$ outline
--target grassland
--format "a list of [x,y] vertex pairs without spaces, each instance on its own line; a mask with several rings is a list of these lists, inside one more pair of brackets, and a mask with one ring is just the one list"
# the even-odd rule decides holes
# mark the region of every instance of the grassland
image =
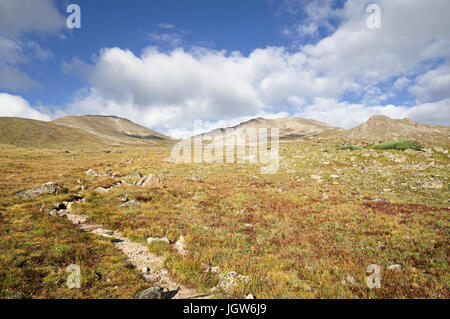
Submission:
[[[175,242],[181,234],[185,237],[188,254],[182,257],[169,245],[161,242],[148,244],[151,251],[166,258],[166,267],[179,282],[207,291],[216,285],[219,275],[205,271],[206,266],[219,266],[223,272],[235,271],[252,279],[231,293],[218,295],[222,297],[241,298],[250,292],[258,298],[449,298],[450,278],[449,272],[450,192],[449,155],[439,151],[411,152],[366,149],[336,150],[342,141],[282,143],[280,147],[280,169],[274,175],[260,175],[260,166],[252,164],[177,164],[163,161],[170,156],[170,146],[118,148],[118,152],[105,153],[104,149],[74,150],[70,152],[2,146],[0,153],[0,298],[130,298],[139,290],[149,287],[108,239],[102,239],[79,231],[67,221],[51,217],[40,211],[79,193],[87,200],[74,206],[76,213],[89,214],[93,222],[107,225],[136,241],[146,243],[146,237],[166,237]],[[101,172],[108,168],[123,176],[138,169],[143,174],[153,173],[165,175],[164,187],[151,189],[128,186],[117,187],[105,194],[95,193],[94,188],[111,186],[116,180],[111,177],[91,177],[84,174],[89,168]],[[66,189],[60,194],[24,200],[13,196],[15,192],[50,181],[56,182]],[[79,290],[65,288],[66,266],[75,263],[81,266],[83,287]],[[381,289],[370,289],[365,285],[366,269],[371,263],[382,266]],[[118,198],[121,194],[141,202],[141,207],[122,208]],[[355,278],[355,285],[342,282],[347,275]],[[402,265],[402,270],[389,270],[385,267],[395,264]],[[79,182],[89,187],[81,191]]]

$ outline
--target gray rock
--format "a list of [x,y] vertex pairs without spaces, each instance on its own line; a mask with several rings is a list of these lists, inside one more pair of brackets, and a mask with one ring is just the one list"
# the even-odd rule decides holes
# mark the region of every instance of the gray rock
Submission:
[[233,271],[232,271],[223,276],[219,281],[217,285],[218,288],[229,294],[233,292],[234,288],[235,290],[239,284],[247,283],[250,281],[250,277],[239,274]]
[[122,204],[121,207],[125,208],[134,207],[139,207],[141,205],[139,201],[135,200],[130,200],[132,201],[127,201]]
[[138,180],[133,184],[134,186],[145,187],[153,188],[154,187],[160,187],[162,184],[164,180],[164,176],[160,175],[149,174],[144,176]]
[[142,177],[141,173],[138,171],[133,171],[135,172],[130,173],[127,175],[121,178],[121,179],[131,181],[131,180],[133,181],[141,179]]
[[402,265],[398,264],[395,264],[387,266],[387,269],[390,270],[402,270],[403,266],[402,268]]
[[60,188],[61,187],[57,184],[52,182],[50,182],[39,186],[31,188],[27,190],[18,193],[14,196],[21,197],[32,198],[44,194],[55,194]]
[[137,293],[135,296],[135,299],[163,299],[163,288],[159,287],[160,286],[155,286]]
[[95,171],[91,169],[90,168],[87,172],[86,170],[86,174],[90,176],[97,177],[105,177],[108,175],[105,173],[98,173]]

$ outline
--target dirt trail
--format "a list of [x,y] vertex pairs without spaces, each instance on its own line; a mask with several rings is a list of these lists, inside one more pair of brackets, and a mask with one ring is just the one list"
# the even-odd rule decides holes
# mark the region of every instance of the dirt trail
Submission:
[[[166,298],[171,299],[208,299],[213,294],[201,294],[195,289],[188,288],[174,281],[169,275],[167,269],[164,268],[165,259],[150,252],[147,245],[131,241],[120,232],[111,230],[103,225],[88,223],[89,215],[80,215],[72,213],[70,209],[70,204],[67,208],[48,210],[47,213],[52,216],[66,218],[73,224],[77,226],[81,231],[88,232],[111,239],[116,247],[122,251],[127,257],[130,263],[136,267],[142,274],[144,280],[150,283],[154,286],[158,286],[164,289]],[[84,199],[78,199],[81,201]]]

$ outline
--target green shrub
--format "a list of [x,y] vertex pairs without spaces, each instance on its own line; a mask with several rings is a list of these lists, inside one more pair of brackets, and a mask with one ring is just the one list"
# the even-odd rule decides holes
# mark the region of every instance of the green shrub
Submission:
[[407,149],[413,149],[411,150],[421,151],[423,150],[423,146],[417,142],[412,140],[398,140],[394,141],[389,141],[381,143],[373,147],[374,149],[379,150],[399,150],[403,151]]
[[353,151],[355,150],[359,150],[364,149],[360,146],[356,145],[345,145],[337,147],[337,150],[349,150]]

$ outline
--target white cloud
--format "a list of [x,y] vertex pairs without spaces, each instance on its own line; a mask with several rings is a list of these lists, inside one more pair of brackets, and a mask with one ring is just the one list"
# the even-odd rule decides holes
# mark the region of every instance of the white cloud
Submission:
[[26,100],[19,96],[13,95],[6,93],[0,93],[0,117],[19,117],[47,121],[52,120],[49,116],[38,111],[30,106]]
[[0,35],[11,37],[12,36],[19,36],[24,33],[32,32],[41,33],[56,33],[64,26],[65,20],[64,18],[55,6],[53,0],[41,0],[37,1],[33,0],[0,0]]
[[29,78],[30,77],[18,69],[18,64],[33,61],[33,60],[42,61],[53,57],[53,53],[47,49],[43,48],[35,41],[29,41],[28,35],[32,34],[41,36],[45,34],[55,34],[63,28],[64,24],[64,18],[55,6],[53,0],[41,0],[37,1],[33,0],[0,0],[0,88],[16,91],[23,89],[26,90],[37,85],[36,81]]
[[417,96],[419,101],[433,101],[448,98],[450,98],[450,64],[448,61],[447,63],[436,68],[420,76],[417,81],[416,85],[412,86],[409,90]]
[[40,86],[37,82],[28,77],[25,73],[19,71],[14,68],[7,66],[2,68],[0,65],[0,89],[5,89],[13,91],[17,91],[22,89],[26,90],[33,87]]
[[[98,60],[90,73],[90,90],[71,104],[68,109],[71,113],[93,113],[123,116],[147,126],[168,131],[182,131],[195,120],[204,119],[214,124],[217,120],[231,121],[257,114],[278,114],[290,108],[298,111],[300,115],[340,126],[349,127],[360,124],[374,114],[383,114],[395,118],[409,116],[419,121],[445,125],[447,120],[427,114],[426,108],[447,115],[444,101],[431,104],[423,104],[413,107],[389,105],[389,100],[411,85],[413,76],[420,74],[414,86],[408,90],[417,96],[419,103],[449,98],[449,71],[447,66],[438,66],[436,70],[430,71],[431,64],[450,56],[450,21],[447,17],[450,7],[448,0],[435,0],[432,4],[418,0],[381,0],[382,29],[369,29],[366,25],[367,15],[364,2],[349,0],[342,9],[333,12],[330,1],[323,1],[328,5],[323,10],[312,4],[307,6],[310,18],[305,26],[313,33],[321,19],[326,19],[330,16],[338,17],[342,22],[333,34],[313,44],[305,45],[294,53],[283,47],[269,47],[256,49],[247,56],[234,52],[217,51],[205,48],[175,49],[169,52],[163,52],[154,47],[148,48],[139,56],[128,50],[119,48],[106,48],[101,51]],[[357,103],[345,102],[346,93],[356,96]],[[172,24],[159,25],[164,31],[176,29]],[[168,42],[176,46],[176,39],[167,37]],[[327,29],[331,30],[335,27],[330,24]]]
[[440,125],[450,125],[450,99],[434,103],[420,104],[412,107],[388,105],[367,106],[362,104],[343,102],[339,102],[333,99],[316,98],[312,104],[308,106],[294,116],[305,118],[312,118],[338,127],[342,127],[348,129],[361,124],[369,119],[373,115],[384,115],[395,119],[410,118],[414,121],[421,123]]

